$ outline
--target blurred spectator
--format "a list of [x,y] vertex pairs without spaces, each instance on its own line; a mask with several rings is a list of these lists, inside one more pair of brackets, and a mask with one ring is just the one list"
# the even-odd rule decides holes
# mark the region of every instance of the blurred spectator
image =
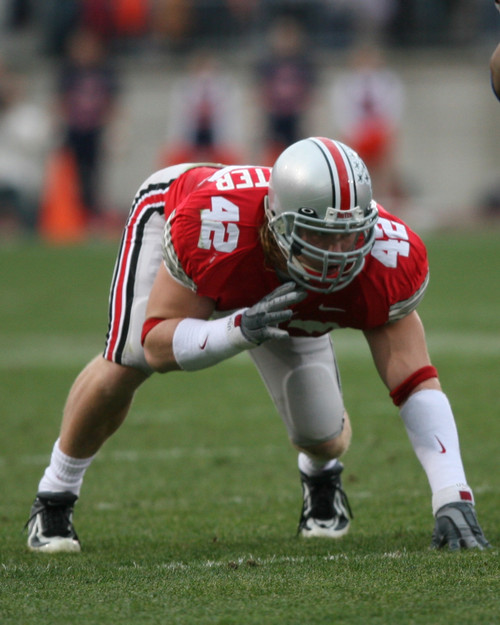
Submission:
[[38,218],[39,200],[43,177],[43,161],[49,146],[51,132],[49,117],[42,107],[29,100],[26,93],[26,87],[22,76],[12,73],[0,58],[0,218],[3,224],[2,231],[8,230],[7,224],[14,229],[21,229],[27,232],[34,232]]
[[101,177],[103,164],[104,136],[116,116],[119,89],[116,71],[109,63],[103,42],[96,34],[85,30],[79,30],[70,39],[67,54],[60,72],[57,88],[57,109],[62,145],[75,159],[82,202],[91,221],[99,221],[103,211],[101,192]]
[[264,154],[260,160],[263,164],[272,165],[284,148],[303,137],[303,125],[305,116],[311,106],[316,79],[314,62],[310,55],[310,49],[306,42],[306,34],[294,17],[284,16],[277,19],[269,33],[269,48],[265,57],[257,66],[258,88],[261,106],[266,120],[266,134],[264,138]]
[[178,82],[173,84],[171,88],[170,116],[168,122],[169,138],[160,158],[160,167],[186,162],[213,162],[229,164],[240,162],[240,156],[238,148],[238,128],[242,128],[237,119],[238,106],[235,86],[224,72],[216,58],[207,50],[199,50],[189,58],[187,69]]
[[404,88],[401,80],[395,72],[387,67],[381,48],[366,43],[352,49],[348,68],[335,79],[331,93],[331,99],[333,118],[340,138],[357,151],[370,169],[375,196],[382,202],[390,203],[392,199],[399,199],[403,193],[396,158],[404,98]]

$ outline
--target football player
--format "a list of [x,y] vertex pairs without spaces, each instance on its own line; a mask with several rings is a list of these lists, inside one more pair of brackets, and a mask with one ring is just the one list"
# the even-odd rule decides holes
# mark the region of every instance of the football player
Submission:
[[477,521],[472,491],[465,477],[453,412],[429,358],[422,324],[416,309],[428,285],[428,260],[422,240],[405,224],[374,201],[368,169],[354,150],[332,138],[312,137],[294,143],[281,154],[271,170],[265,167],[186,164],[161,169],[146,180],[136,195],[124,231],[111,285],[108,334],[104,353],[91,361],[75,380],[65,406],[61,431],[41,481],[28,523],[28,547],[35,551],[80,551],[80,543],[71,520],[85,472],[105,440],[116,431],[126,417],[136,389],[154,372],[202,370],[246,350],[260,373],[298,455],[298,468],[304,496],[298,532],[303,537],[341,538],[348,531],[352,514],[341,480],[343,465],[339,459],[351,443],[351,424],[343,402],[340,378],[330,332],[337,328],[354,328],[364,333],[378,371],[400,413],[412,445],[430,483],[435,527],[431,544],[436,547],[486,549],[489,545]]

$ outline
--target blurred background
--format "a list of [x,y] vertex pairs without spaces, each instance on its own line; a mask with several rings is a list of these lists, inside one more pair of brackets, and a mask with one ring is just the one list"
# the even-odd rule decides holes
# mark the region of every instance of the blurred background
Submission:
[[416,228],[500,227],[500,105],[490,87],[489,58],[500,39],[500,18],[492,0],[62,0],[0,0],[0,244],[27,235],[63,244],[93,237],[117,237],[137,188],[152,171],[177,162],[193,160],[271,165],[282,148],[295,140],[312,135],[330,136],[344,141],[359,151],[371,171],[376,199]]

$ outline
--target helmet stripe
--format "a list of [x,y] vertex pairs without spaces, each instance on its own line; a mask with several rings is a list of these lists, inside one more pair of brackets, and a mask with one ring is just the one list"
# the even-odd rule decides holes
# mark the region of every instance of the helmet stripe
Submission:
[[350,200],[351,203],[350,208],[355,208],[358,204],[357,191],[357,187],[355,181],[356,179],[351,158],[350,158],[348,153],[346,151],[346,146],[339,142],[335,142],[338,149],[343,155],[344,162],[348,171],[346,178],[347,183],[351,191],[351,195]]
[[330,139],[321,137],[311,138],[320,148],[327,161],[332,178],[332,206],[344,210],[349,210],[355,206],[355,190],[353,186],[353,178],[352,171],[347,166],[348,160],[346,155],[338,143]]

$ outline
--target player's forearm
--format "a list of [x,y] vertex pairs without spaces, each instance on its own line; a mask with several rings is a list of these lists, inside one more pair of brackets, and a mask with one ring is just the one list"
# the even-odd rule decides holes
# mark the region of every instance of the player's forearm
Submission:
[[157,324],[146,334],[144,342],[145,355],[149,365],[156,371],[161,373],[177,369],[192,371],[198,370],[212,366],[245,350],[257,345],[244,337],[239,326],[240,313],[234,313],[228,316],[215,320],[208,321],[192,318],[169,320],[164,320]]

